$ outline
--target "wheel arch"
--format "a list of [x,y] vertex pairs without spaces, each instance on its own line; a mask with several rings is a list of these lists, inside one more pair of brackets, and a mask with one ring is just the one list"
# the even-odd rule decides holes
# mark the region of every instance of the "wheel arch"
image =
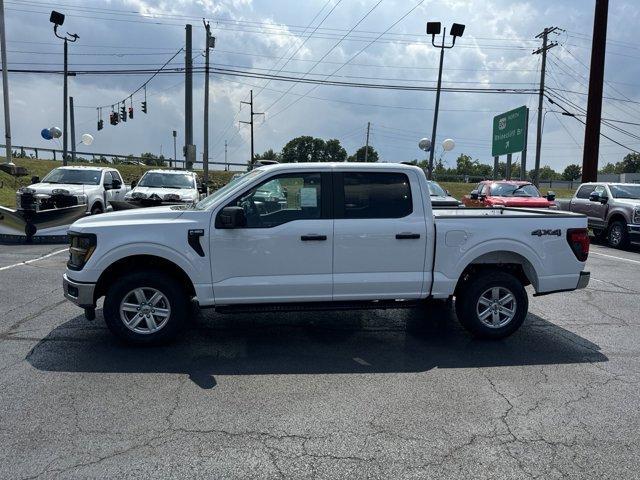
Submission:
[[618,211],[615,211],[610,214],[607,224],[607,228],[609,228],[614,222],[618,221],[622,221],[625,225],[628,223],[626,218],[622,212]]
[[121,275],[140,269],[160,270],[168,274],[184,285],[189,296],[196,296],[195,289],[192,281],[183,269],[175,263],[165,258],[154,255],[143,254],[145,255],[133,255],[120,258],[107,267],[102,273],[97,281],[94,296],[94,301],[105,295],[111,283]]
[[521,282],[523,286],[532,285],[537,292],[539,281],[536,270],[532,262],[526,257],[520,253],[513,251],[501,251],[488,252],[481,254],[467,262],[460,275],[455,288],[457,292],[475,273],[490,269],[494,269],[512,274]]

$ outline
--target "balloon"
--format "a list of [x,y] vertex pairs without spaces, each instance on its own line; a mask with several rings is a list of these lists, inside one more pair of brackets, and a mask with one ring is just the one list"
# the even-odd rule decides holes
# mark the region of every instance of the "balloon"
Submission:
[[41,136],[46,140],[50,140],[53,138],[51,134],[49,129],[42,129],[41,132]]
[[86,133],[81,136],[81,141],[83,144],[88,146],[92,144],[94,140],[94,137],[91,135]]
[[49,130],[52,137],[55,138],[59,138],[62,136],[62,132],[60,128],[56,127],[51,127]]
[[446,139],[442,142],[442,146],[445,151],[450,151],[454,149],[455,147],[455,141],[452,139]]
[[426,152],[431,150],[431,142],[430,140],[426,138],[422,138],[419,142],[418,147],[422,150]]

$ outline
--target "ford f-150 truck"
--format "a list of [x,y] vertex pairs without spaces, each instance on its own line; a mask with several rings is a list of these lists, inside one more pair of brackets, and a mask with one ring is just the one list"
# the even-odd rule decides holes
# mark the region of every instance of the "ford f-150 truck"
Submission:
[[25,209],[29,207],[36,211],[40,211],[85,204],[87,212],[93,214],[106,212],[111,200],[124,199],[125,194],[129,191],[129,187],[125,185],[120,174],[116,169],[107,167],[71,166],[65,166],[53,169],[41,181],[37,181],[27,187],[23,187],[16,192],[17,207]]
[[596,236],[606,240],[609,245],[614,248],[627,248],[631,241],[640,242],[640,184],[594,182],[582,184],[576,191],[573,198],[566,200],[562,199],[557,201],[560,209],[585,214],[588,218],[588,224]]
[[[463,325],[475,335],[492,338],[505,337],[519,328],[528,312],[527,284],[539,295],[585,288],[590,274],[583,271],[589,248],[586,216],[566,212],[500,208],[432,210],[426,176],[418,167],[399,164],[301,163],[259,167],[236,179],[195,205],[156,207],[115,212],[79,220],[70,227],[70,254],[63,280],[64,296],[84,309],[88,318],[93,319],[97,300],[104,296],[103,316],[112,333],[128,342],[142,344],[168,341],[186,326],[193,302],[222,312],[354,308],[399,308],[421,305],[427,299],[455,299],[456,314]],[[264,209],[264,191],[280,191],[284,200]]]
[[125,201],[137,206],[156,206],[163,204],[193,203],[199,201],[205,191],[205,187],[201,183],[196,173],[191,171],[177,170],[163,170],[158,169],[146,171],[134,188],[123,197]]

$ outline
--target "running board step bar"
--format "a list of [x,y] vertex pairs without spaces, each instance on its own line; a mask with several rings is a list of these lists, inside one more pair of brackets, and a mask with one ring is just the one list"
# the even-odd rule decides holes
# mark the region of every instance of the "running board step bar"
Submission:
[[356,310],[389,309],[416,308],[421,302],[418,300],[380,300],[378,301],[357,301],[315,302],[293,303],[265,304],[253,304],[223,305],[214,307],[216,312],[223,313],[249,313],[272,312],[324,311],[337,310]]

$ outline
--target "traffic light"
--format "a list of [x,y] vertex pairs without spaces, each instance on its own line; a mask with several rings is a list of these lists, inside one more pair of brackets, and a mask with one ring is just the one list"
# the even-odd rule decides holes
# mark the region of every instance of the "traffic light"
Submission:
[[110,124],[113,125],[117,125],[119,120],[118,119],[118,113],[114,111],[113,110],[110,114]]
[[131,105],[128,109],[128,115],[130,119],[133,119],[133,115],[134,111],[132,106]]
[[143,113],[147,114],[147,104],[146,100],[142,102],[142,109]]
[[101,118],[99,121],[98,119],[97,125],[97,129],[98,131],[103,129],[103,121]]
[[127,120],[126,108],[124,104],[120,107],[120,120],[124,122],[128,121]]

